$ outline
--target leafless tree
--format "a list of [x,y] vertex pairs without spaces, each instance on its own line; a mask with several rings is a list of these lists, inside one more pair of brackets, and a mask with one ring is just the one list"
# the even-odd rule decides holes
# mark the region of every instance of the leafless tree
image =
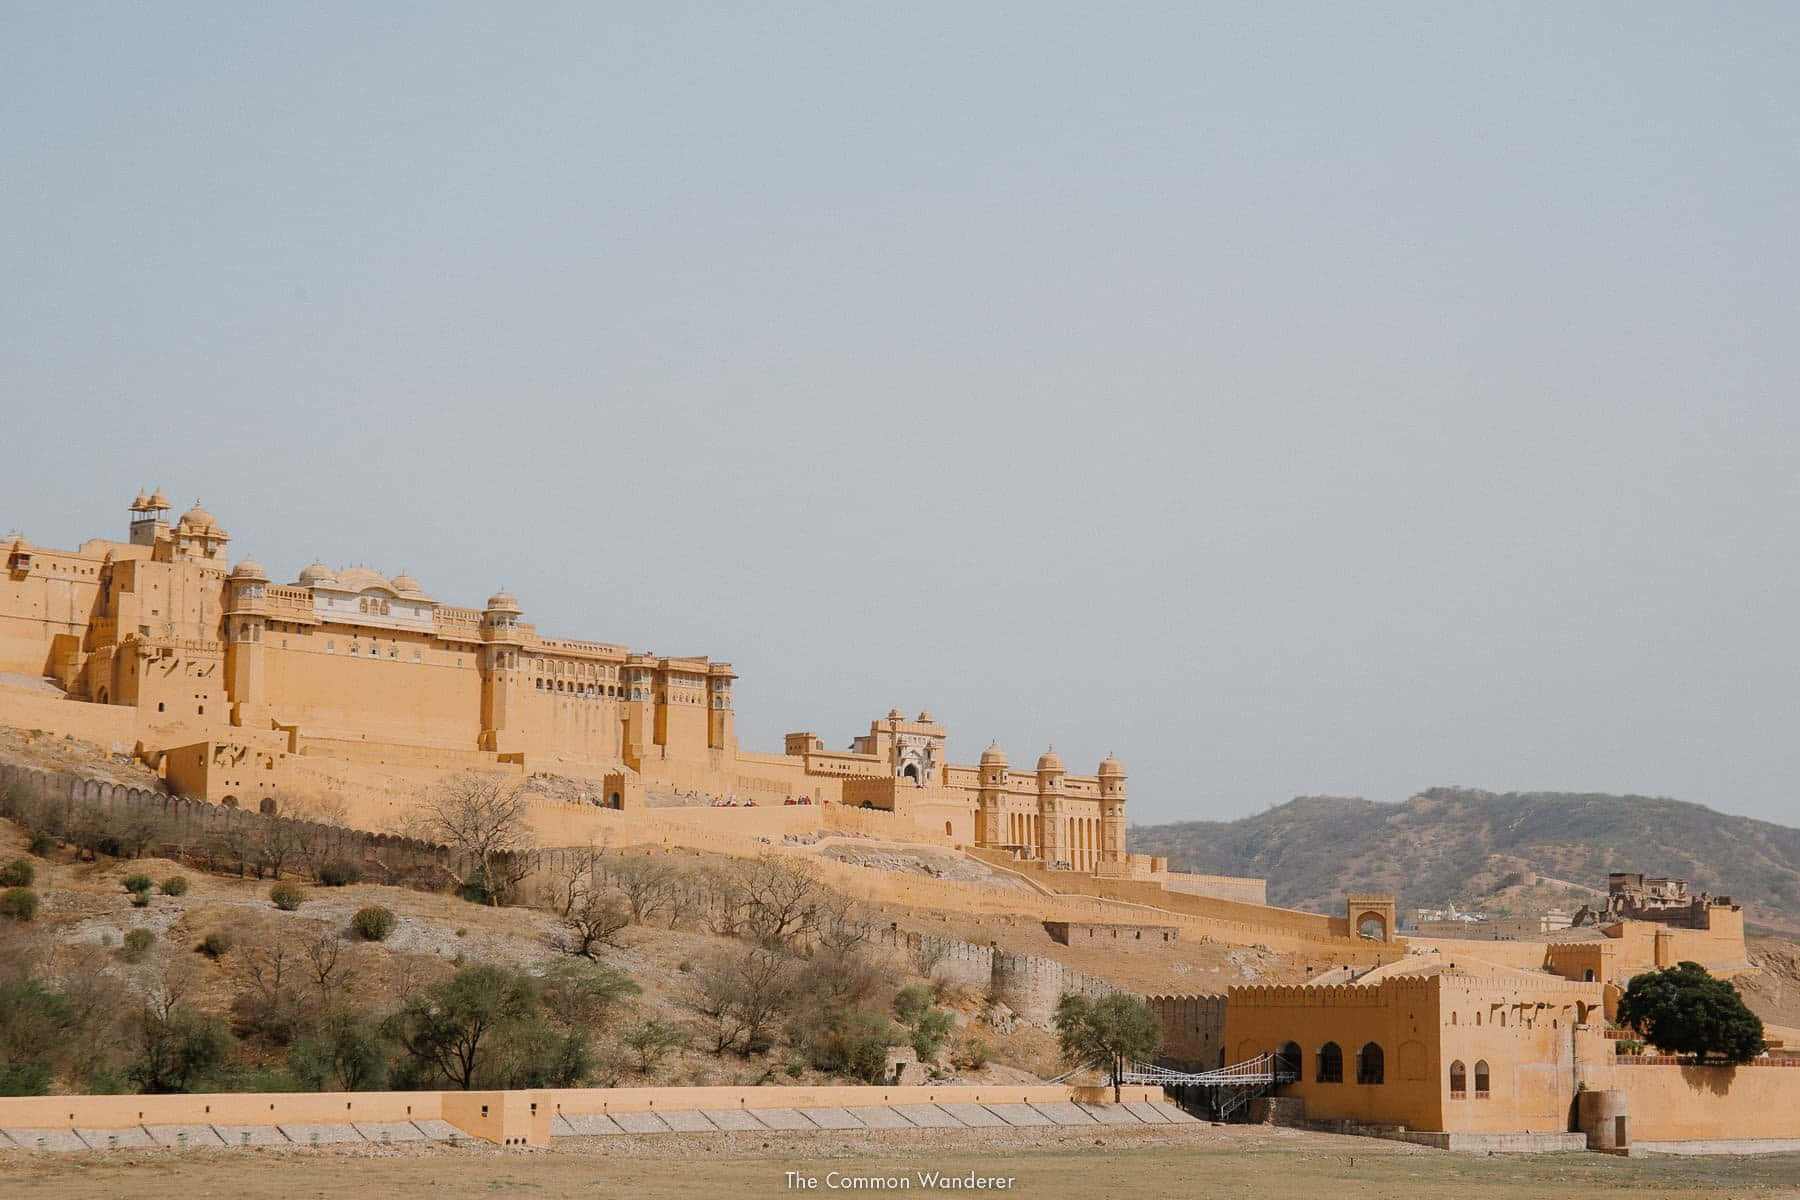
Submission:
[[814,911],[812,930],[815,941],[824,949],[835,952],[843,952],[855,950],[869,940],[874,929],[863,904],[841,893],[822,890]]
[[73,1047],[70,1070],[73,1077],[84,1078],[113,1058],[122,1045],[124,1032],[119,1019],[130,1009],[129,990],[112,968],[110,951],[90,942],[68,947],[57,968],[56,977],[63,1001],[69,1005],[83,1034]]
[[556,913],[559,918],[566,919],[595,891],[595,870],[599,855],[596,849],[590,847],[555,852],[539,886],[539,904]]
[[643,924],[670,905],[679,884],[677,873],[667,861],[644,855],[618,858],[607,870],[611,880],[625,897],[634,923]]
[[324,795],[307,795],[289,798],[281,810],[294,819],[295,848],[301,865],[308,874],[316,878],[325,863],[339,856],[340,843],[346,838],[347,804],[341,797]]
[[690,1006],[709,1021],[715,1054],[732,1049],[745,1057],[766,1047],[770,1033],[793,1004],[796,992],[792,960],[782,953],[758,946],[722,952],[704,962],[696,971],[689,998]]
[[234,866],[239,876],[243,877],[252,863],[256,861],[257,845],[257,831],[251,826],[251,818],[243,814],[235,813],[226,818],[223,825],[212,833],[208,840],[210,856]]
[[598,947],[615,945],[616,936],[631,923],[630,912],[622,897],[615,893],[588,890],[562,919],[563,933],[558,946],[567,953],[590,958],[598,958]]
[[298,947],[283,940],[277,940],[268,945],[243,944],[230,957],[240,992],[233,1003],[233,1013],[241,1027],[265,1034],[282,1043],[290,1041],[304,1024],[306,1004],[295,984],[297,979],[304,978],[305,964]]
[[744,898],[748,931],[758,940],[765,943],[788,943],[809,932],[815,923],[822,890],[817,880],[804,864],[777,855],[765,855],[739,865],[735,873],[738,886]]
[[279,880],[284,866],[298,855],[300,839],[296,823],[273,815],[261,815],[243,820],[254,820],[254,848],[258,877],[267,869],[273,879]]
[[520,781],[473,772],[448,777],[424,796],[416,823],[422,838],[443,843],[460,852],[473,867],[476,879],[462,882],[479,884],[490,903],[498,905],[531,871],[533,842],[527,826],[528,798]]
[[308,940],[300,949],[306,974],[317,990],[322,1011],[329,1008],[336,992],[349,984],[351,976],[344,958],[344,940],[335,933],[327,933]]

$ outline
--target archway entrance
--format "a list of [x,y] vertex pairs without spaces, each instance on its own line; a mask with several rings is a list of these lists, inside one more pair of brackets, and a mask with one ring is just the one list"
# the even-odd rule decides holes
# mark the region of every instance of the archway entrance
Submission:
[[903,768],[900,775],[918,784],[921,778],[919,768],[916,763],[908,763]]
[[1382,915],[1374,912],[1363,913],[1358,919],[1357,928],[1358,935],[1366,940],[1383,941],[1387,940],[1387,927],[1386,922]]

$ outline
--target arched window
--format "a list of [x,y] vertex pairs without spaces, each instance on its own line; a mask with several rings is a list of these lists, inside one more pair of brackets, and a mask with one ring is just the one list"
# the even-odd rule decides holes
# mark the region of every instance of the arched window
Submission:
[[1384,1080],[1384,1057],[1382,1049],[1378,1044],[1371,1042],[1365,1044],[1357,1053],[1357,1083],[1368,1085],[1382,1084]]
[[1584,969],[1583,978],[1583,982],[1595,982],[1595,973],[1592,968]]
[[1316,1081],[1320,1083],[1341,1083],[1343,1076],[1343,1058],[1341,1048],[1334,1042],[1328,1042],[1320,1047],[1317,1056]]
[[1488,1063],[1484,1060],[1478,1060],[1474,1068],[1475,1099],[1487,1099],[1490,1094],[1490,1073]]
[[1449,1076],[1449,1085],[1451,1099],[1465,1098],[1467,1090],[1467,1076],[1465,1066],[1461,1060],[1454,1060],[1450,1067]]

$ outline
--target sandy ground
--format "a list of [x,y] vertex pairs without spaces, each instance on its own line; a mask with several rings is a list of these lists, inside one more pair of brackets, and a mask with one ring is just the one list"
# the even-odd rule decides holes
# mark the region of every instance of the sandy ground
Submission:
[[[0,1195],[38,1198],[167,1195],[265,1200],[348,1196],[516,1197],[629,1194],[638,1200],[840,1194],[843,1177],[908,1178],[911,1194],[937,1194],[917,1177],[921,1171],[1011,1179],[1006,1195],[1056,1198],[1157,1200],[1206,1196],[1457,1197],[1461,1200],[1508,1197],[1800,1196],[1800,1156],[1619,1159],[1600,1155],[1468,1156],[1373,1140],[1254,1127],[1195,1127],[1083,1135],[1025,1130],[625,1136],[559,1140],[548,1149],[426,1145],[356,1149],[117,1152],[76,1155],[0,1154]],[[819,1181],[815,1189],[790,1183],[788,1172]]]

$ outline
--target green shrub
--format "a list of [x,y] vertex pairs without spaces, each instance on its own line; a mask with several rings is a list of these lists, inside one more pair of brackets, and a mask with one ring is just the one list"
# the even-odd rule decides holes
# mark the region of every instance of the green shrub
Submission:
[[153,945],[156,939],[155,933],[147,928],[137,927],[127,931],[123,939],[123,951],[126,957],[133,960],[143,957]]
[[318,881],[322,886],[339,887],[361,882],[362,869],[355,861],[336,859],[323,864],[318,873]]
[[199,952],[212,959],[217,960],[232,949],[235,941],[230,933],[223,931],[214,931],[208,933],[197,948]]
[[888,1067],[888,1048],[901,1040],[903,1033],[881,1014],[851,1008],[834,1014],[831,1024],[812,1037],[808,1047],[813,1065],[819,1069],[850,1076],[871,1083],[885,1075]]
[[40,832],[32,836],[29,847],[29,853],[40,858],[47,857],[55,848],[57,844],[57,839],[49,833]]
[[953,1065],[960,1070],[980,1070],[989,1063],[989,1049],[985,1041],[978,1037],[971,1036],[961,1043],[953,1055]]
[[133,893],[148,892],[154,887],[154,881],[147,875],[140,873],[134,873],[125,877],[123,884],[126,890]]
[[164,880],[160,886],[162,893],[171,896],[182,896],[190,889],[185,877],[177,875]]
[[357,911],[352,918],[352,926],[361,937],[370,941],[384,941],[394,929],[397,923],[396,915],[390,910],[381,906],[368,906]]
[[29,887],[35,882],[35,866],[27,859],[20,858],[13,861],[0,868],[0,888]]
[[146,890],[144,891],[135,891],[130,894],[130,904],[134,907],[143,908],[149,906],[151,899],[151,893]]
[[268,896],[278,909],[285,911],[294,911],[305,901],[305,894],[299,886],[290,882],[281,882],[272,886]]
[[28,922],[34,919],[39,909],[40,900],[35,892],[23,887],[12,887],[0,893],[0,914],[17,921]]

